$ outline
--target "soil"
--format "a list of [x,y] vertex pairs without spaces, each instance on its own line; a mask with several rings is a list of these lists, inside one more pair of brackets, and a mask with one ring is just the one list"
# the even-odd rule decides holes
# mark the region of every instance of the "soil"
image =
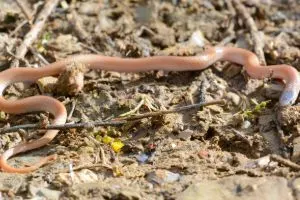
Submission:
[[[73,123],[107,120],[123,115],[127,116],[175,108],[201,102],[224,99],[226,103],[213,105],[129,122],[124,125],[63,130],[48,146],[16,156],[9,160],[10,165],[18,167],[31,163],[48,154],[58,154],[58,159],[32,173],[23,175],[0,173],[0,199],[146,199],[300,199],[299,169],[297,164],[300,160],[300,105],[281,108],[277,105],[282,85],[278,80],[251,80],[238,65],[219,61],[206,70],[195,72],[170,72],[154,71],[142,73],[123,73],[100,71],[88,71],[79,63],[70,66],[60,77],[48,77],[32,85],[14,84],[6,89],[5,98],[12,100],[40,94],[51,95],[65,104],[69,114],[68,122]],[[104,0],[92,1],[61,1],[47,20],[43,30],[24,58],[19,60],[23,67],[39,67],[44,65],[38,54],[50,63],[74,54],[97,53],[108,56],[127,57],[135,58],[159,55],[170,55],[187,56],[200,54],[204,47],[210,45],[235,46],[254,51],[255,43],[243,17],[236,10],[233,1],[160,0],[146,1],[139,0],[109,1]],[[253,0],[241,1],[255,22],[261,37],[267,65],[283,63],[291,65],[300,70],[300,4],[295,0]],[[0,4],[0,66],[2,70],[7,69],[15,58],[13,54],[31,27],[19,6],[13,0],[2,0]],[[13,115],[1,112],[0,127],[44,122],[52,118],[48,113],[37,113]],[[37,139],[44,131],[21,130],[0,135],[0,152],[4,151],[25,140]],[[35,18],[34,10],[39,11],[44,3],[36,0],[29,0],[24,3]],[[196,46],[190,38],[196,33],[202,42]],[[273,161],[271,154],[279,154],[283,161]],[[292,165],[287,164],[292,159]]]

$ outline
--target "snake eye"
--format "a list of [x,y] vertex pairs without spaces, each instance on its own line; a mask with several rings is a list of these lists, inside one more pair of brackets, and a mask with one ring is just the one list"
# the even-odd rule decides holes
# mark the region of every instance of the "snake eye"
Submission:
[[283,91],[283,92],[280,98],[280,105],[282,106],[286,106],[291,105],[296,101],[297,97],[297,94],[296,96],[295,92],[288,90],[287,91]]

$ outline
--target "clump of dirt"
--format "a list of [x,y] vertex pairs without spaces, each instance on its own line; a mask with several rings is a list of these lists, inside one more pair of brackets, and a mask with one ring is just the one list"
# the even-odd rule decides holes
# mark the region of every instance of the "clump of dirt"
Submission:
[[68,96],[72,96],[77,94],[82,91],[82,90],[84,86],[84,74],[87,70],[86,66],[83,64],[76,62],[72,62],[71,64],[67,65],[65,71],[63,72],[59,75],[56,87],[56,92],[61,95]]

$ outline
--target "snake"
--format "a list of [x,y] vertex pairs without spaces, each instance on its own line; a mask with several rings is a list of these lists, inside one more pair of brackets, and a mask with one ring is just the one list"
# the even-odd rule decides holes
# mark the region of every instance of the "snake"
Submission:
[[[105,56],[96,54],[84,54],[74,55],[39,68],[30,68],[26,67],[14,68],[10,68],[0,72],[0,110],[6,113],[18,114],[31,112],[42,111],[49,112],[53,117],[52,124],[57,125],[66,124],[67,112],[65,106],[59,101],[52,97],[40,95],[28,97],[16,100],[6,100],[3,96],[6,87],[17,82],[34,82],[43,77],[57,75],[63,72],[69,63],[76,62],[86,65],[88,69],[99,69],[108,71],[127,72],[143,72],[153,70],[176,71],[189,71],[202,70],[207,68],[218,61],[229,61],[243,66],[249,76],[255,79],[273,78],[280,79],[284,82],[285,86],[281,94],[279,101],[279,106],[290,106],[296,102],[300,88],[300,76],[297,70],[293,67],[286,64],[261,66],[258,57],[252,52],[245,49],[234,47],[221,47],[207,47],[201,54],[193,56],[158,56],[135,58],[126,58]],[[47,130],[41,138],[32,141],[21,143],[5,151],[0,158],[0,167],[3,172],[14,173],[29,173],[34,171],[49,162],[56,159],[56,155],[50,155],[43,158],[33,165],[17,168],[8,164],[8,159],[20,153],[42,147],[50,143],[55,137],[60,130]]]

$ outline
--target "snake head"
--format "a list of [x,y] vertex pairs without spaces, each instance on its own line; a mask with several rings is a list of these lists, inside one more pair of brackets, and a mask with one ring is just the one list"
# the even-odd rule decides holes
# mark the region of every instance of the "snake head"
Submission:
[[288,106],[294,104],[297,99],[299,93],[299,89],[298,88],[298,92],[291,90],[284,90],[281,95],[279,103],[280,103],[280,106]]

